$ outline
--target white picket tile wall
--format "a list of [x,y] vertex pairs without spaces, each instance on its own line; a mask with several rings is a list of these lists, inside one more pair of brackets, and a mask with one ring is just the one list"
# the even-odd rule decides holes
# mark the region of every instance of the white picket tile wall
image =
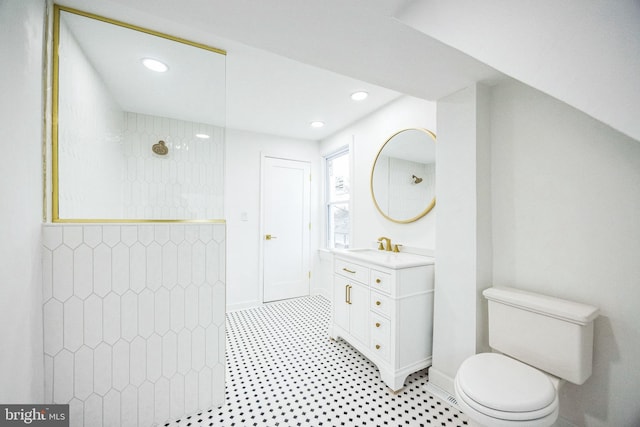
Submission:
[[149,426],[223,404],[224,399],[225,279],[225,224],[87,225],[43,224],[43,261],[45,380],[46,403],[70,403],[71,426]]
[[[125,218],[148,219],[214,219],[223,217],[224,129],[216,126],[127,112],[124,115],[123,151],[122,202],[123,214]],[[170,152],[164,156],[157,156],[150,148],[160,140],[164,141]],[[196,133],[209,135],[208,139],[196,138]]]
[[[224,129],[210,125],[128,112],[119,112],[120,122],[111,124],[122,128],[110,132],[119,134],[117,138],[105,135],[106,131],[85,129],[61,132],[59,148],[60,164],[60,218],[102,219],[106,218],[125,219],[218,219],[223,217]],[[164,157],[152,153],[152,146],[162,139],[170,151]],[[74,133],[101,135],[89,144]],[[95,121],[79,120],[86,127],[95,125]],[[208,134],[210,139],[198,139],[195,134]]]

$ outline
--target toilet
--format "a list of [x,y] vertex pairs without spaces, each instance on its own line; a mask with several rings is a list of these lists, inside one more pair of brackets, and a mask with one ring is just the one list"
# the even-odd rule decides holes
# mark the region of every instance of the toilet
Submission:
[[551,426],[557,420],[559,410],[558,393],[561,384],[565,381],[580,385],[586,381],[592,373],[593,329],[594,320],[598,315],[598,308],[583,304],[511,288],[494,288],[485,289],[483,294],[488,301],[489,325],[489,344],[494,352],[477,354],[466,359],[458,369],[454,382],[456,400],[462,412],[470,418],[471,425],[491,427],[527,426],[534,427]]

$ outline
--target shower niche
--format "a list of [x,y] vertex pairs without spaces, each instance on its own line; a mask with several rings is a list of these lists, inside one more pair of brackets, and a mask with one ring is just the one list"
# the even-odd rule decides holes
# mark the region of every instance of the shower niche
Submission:
[[54,27],[53,72],[51,208],[53,222],[208,221],[223,218],[223,177],[225,110],[225,51],[68,8],[58,7]]

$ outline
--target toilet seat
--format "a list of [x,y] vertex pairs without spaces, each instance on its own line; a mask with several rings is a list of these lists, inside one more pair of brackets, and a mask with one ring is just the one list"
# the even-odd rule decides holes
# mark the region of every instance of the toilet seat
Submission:
[[532,421],[550,417],[556,418],[558,410],[558,398],[556,389],[548,376],[536,369],[501,354],[489,353],[483,353],[468,358],[460,367],[455,379],[455,387],[461,406],[493,419],[514,423]]

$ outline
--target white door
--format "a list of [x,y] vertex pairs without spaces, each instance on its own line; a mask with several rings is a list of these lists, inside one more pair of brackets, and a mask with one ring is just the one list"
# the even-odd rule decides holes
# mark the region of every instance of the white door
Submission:
[[263,301],[266,302],[309,295],[310,270],[309,265],[310,207],[310,163],[306,162],[268,157],[263,157],[262,215],[263,271]]

